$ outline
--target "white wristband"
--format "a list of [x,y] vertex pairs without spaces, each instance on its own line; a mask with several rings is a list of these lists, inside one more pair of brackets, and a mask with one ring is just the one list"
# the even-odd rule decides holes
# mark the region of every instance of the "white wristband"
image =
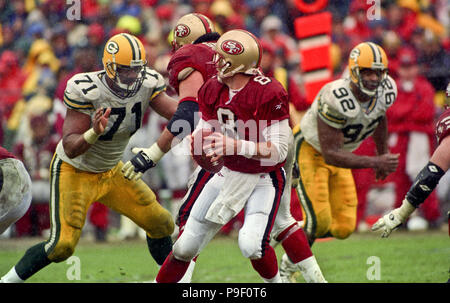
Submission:
[[162,151],[157,143],[155,142],[154,144],[145,151],[149,157],[155,163],[157,163],[165,154],[166,153]]
[[95,143],[100,136],[96,133],[95,132],[93,128],[91,128],[87,130],[83,135],[84,140],[91,145]]
[[409,201],[405,198],[402,203],[402,205],[397,209],[399,209],[399,213],[402,218],[403,223],[416,209]]
[[257,148],[256,143],[252,141],[248,141],[240,140],[241,146],[240,150],[238,151],[238,155],[239,155],[243,156],[247,158],[251,158],[257,154]]

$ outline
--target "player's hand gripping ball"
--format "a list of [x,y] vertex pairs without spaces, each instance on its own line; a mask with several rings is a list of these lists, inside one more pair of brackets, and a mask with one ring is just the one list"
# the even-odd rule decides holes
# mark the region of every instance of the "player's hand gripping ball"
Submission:
[[219,172],[222,168],[224,164],[223,156],[218,160],[213,162],[211,159],[211,156],[206,156],[212,152],[204,149],[203,147],[209,144],[208,138],[214,131],[207,129],[203,129],[195,132],[191,135],[191,154],[196,163],[206,170],[215,173]]

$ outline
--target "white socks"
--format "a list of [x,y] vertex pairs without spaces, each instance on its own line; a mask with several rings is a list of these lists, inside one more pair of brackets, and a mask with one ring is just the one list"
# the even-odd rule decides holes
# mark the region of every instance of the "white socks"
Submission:
[[16,272],[15,267],[13,267],[9,272],[0,279],[0,283],[22,283],[25,281],[18,276]]
[[300,273],[301,271],[303,277],[307,283],[327,283],[316,260],[314,256],[305,259],[301,261],[296,264],[300,270]]
[[268,279],[262,277],[263,281],[266,283],[282,283],[281,277],[279,271],[278,271],[276,275],[272,278]]

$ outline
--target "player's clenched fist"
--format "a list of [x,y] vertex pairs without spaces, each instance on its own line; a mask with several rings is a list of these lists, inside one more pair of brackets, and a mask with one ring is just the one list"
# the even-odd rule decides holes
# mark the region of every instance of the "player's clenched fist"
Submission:
[[375,168],[376,174],[376,178],[377,180],[381,180],[385,179],[388,175],[396,171],[399,161],[399,154],[393,154],[387,153],[382,155],[378,156],[378,164],[376,170]]

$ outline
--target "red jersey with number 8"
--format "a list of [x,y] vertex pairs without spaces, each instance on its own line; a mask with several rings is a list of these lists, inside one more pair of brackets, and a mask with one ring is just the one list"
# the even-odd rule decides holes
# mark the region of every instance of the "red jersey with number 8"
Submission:
[[[250,78],[247,84],[230,98],[230,89],[224,84],[220,83],[216,77],[209,80],[200,89],[198,97],[200,110],[202,115],[202,119],[208,122],[214,126],[221,127],[215,131],[220,131],[225,135],[238,139],[256,142],[265,142],[263,133],[264,129],[274,123],[289,118],[289,112],[288,97],[287,93],[280,83],[273,78],[257,75]],[[224,165],[231,170],[247,173],[266,173],[282,166],[285,162],[277,163],[256,159],[250,159],[243,156],[233,154],[224,156]]]

